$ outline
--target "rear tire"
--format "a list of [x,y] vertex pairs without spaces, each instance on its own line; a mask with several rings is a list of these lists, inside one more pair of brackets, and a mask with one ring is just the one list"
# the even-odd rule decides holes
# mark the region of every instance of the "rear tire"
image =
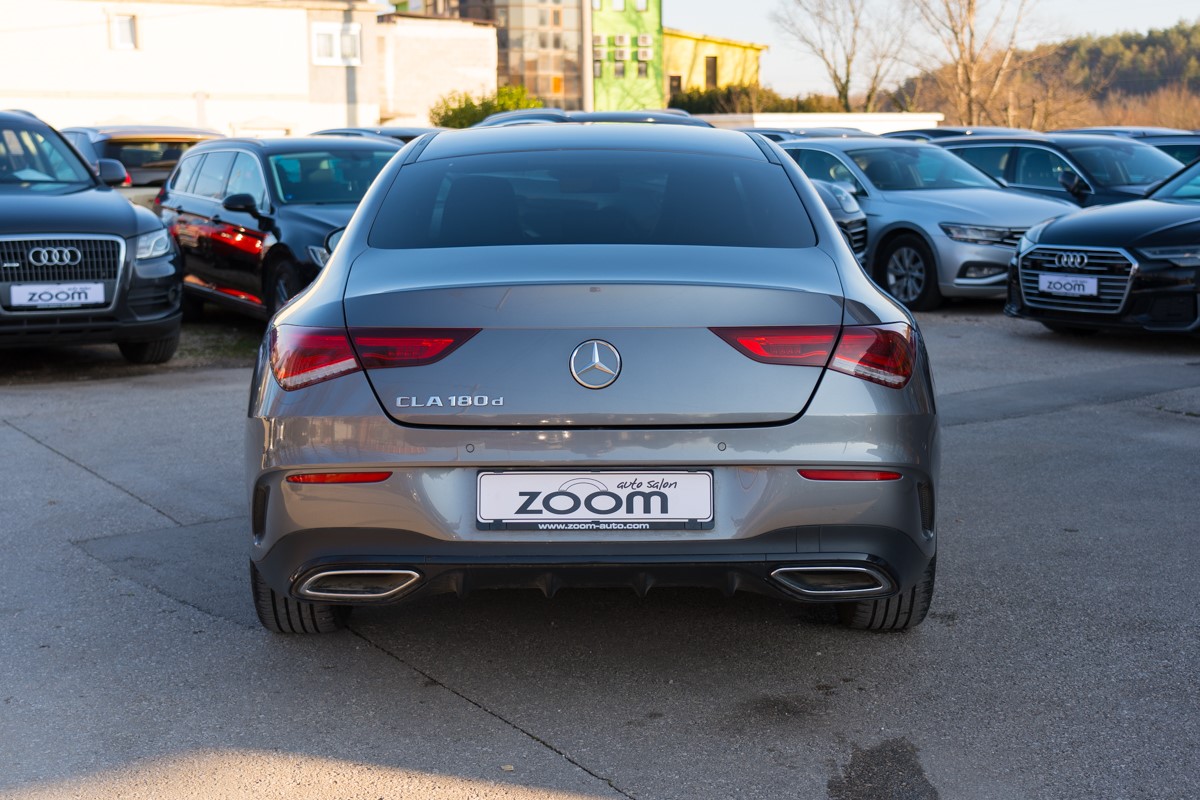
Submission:
[[344,628],[350,610],[348,607],[294,600],[287,596],[276,593],[265,581],[251,562],[250,571],[252,595],[258,618],[263,627],[274,633],[297,634],[332,633]]
[[914,587],[893,597],[880,599],[867,599],[841,604],[838,609],[841,623],[845,626],[853,629],[879,631],[898,631],[907,630],[920,624],[927,615],[932,599],[935,581],[936,557],[930,561],[924,574]]
[[877,284],[908,308],[915,311],[927,311],[935,309],[943,303],[938,283],[938,270],[935,258],[923,239],[915,235],[906,234],[897,237],[889,242],[876,260],[874,275]]
[[1085,337],[1094,335],[1099,332],[1097,328],[1083,327],[1079,327],[1054,323],[1042,322],[1043,326],[1055,333],[1061,335],[1077,337]]
[[156,364],[168,361],[175,353],[179,343],[180,335],[177,330],[173,335],[154,340],[141,342],[119,342],[118,346],[123,357],[132,364]]

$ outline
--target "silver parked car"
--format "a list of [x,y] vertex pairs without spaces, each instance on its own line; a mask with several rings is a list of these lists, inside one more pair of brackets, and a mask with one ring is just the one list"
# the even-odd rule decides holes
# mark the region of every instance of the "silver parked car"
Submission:
[[795,601],[833,602],[850,627],[894,631],[919,624],[929,607],[935,575],[938,436],[930,373],[922,338],[910,314],[867,279],[807,178],[775,145],[746,133],[680,126],[560,124],[432,134],[401,151],[379,175],[316,281],[272,319],[254,376],[245,448],[252,519],[251,573],[254,602],[264,627],[281,633],[336,630],[351,606],[493,587],[604,587],[703,586],[760,591]]
[[838,182],[855,196],[868,217],[869,237],[865,265],[877,282],[899,300],[914,310],[930,310],[941,304],[943,297],[1000,297],[1004,293],[1008,265],[1021,234],[1033,225],[1077,209],[1070,203],[1008,190],[974,167],[934,146],[905,140],[834,139],[793,141],[780,144],[811,178]]

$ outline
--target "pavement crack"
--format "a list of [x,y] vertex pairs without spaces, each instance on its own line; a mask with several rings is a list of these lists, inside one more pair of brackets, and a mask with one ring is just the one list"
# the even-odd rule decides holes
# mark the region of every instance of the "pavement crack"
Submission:
[[4,424],[26,437],[38,445],[44,448],[110,486],[127,495],[153,511],[169,520],[178,527],[183,524],[176,519],[166,512],[134,493],[97,472],[93,469],[39,439],[35,436],[14,424],[11,420],[3,420]]
[[636,800],[635,796],[615,784],[613,780],[597,773],[548,741],[514,722],[475,699],[447,684],[433,675],[372,640],[360,632],[351,627],[347,630],[368,645],[422,676],[427,680],[456,696],[557,755],[586,774],[610,787],[616,793],[631,800]]

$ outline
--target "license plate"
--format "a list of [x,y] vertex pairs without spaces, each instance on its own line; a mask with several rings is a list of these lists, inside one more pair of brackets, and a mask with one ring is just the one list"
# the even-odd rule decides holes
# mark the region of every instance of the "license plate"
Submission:
[[104,283],[57,283],[55,284],[14,284],[11,288],[10,303],[11,307],[34,307],[41,308],[98,305],[106,303]]
[[1039,291],[1046,294],[1074,297],[1089,297],[1098,295],[1098,278],[1093,276],[1076,276],[1057,274],[1039,274]]
[[479,472],[478,479],[477,522],[481,529],[557,531],[584,530],[647,530],[711,528],[713,520],[713,485],[711,472],[669,471],[626,472],[505,472]]

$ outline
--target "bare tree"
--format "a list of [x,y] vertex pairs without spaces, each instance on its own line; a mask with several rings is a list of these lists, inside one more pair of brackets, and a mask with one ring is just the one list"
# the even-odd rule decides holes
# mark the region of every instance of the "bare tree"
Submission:
[[903,2],[898,8],[881,0],[780,0],[780,6],[771,15],[772,19],[805,50],[820,60],[832,84],[839,103],[845,112],[853,111],[856,97],[861,111],[876,111],[883,85],[890,79],[905,43],[909,22]]
[[947,67],[930,73],[937,79],[946,97],[952,102],[955,115],[961,124],[974,125],[994,120],[996,102],[1019,66],[1016,62],[1018,36],[1034,0],[1001,0],[997,3],[977,0],[911,0],[924,25],[939,44]]

